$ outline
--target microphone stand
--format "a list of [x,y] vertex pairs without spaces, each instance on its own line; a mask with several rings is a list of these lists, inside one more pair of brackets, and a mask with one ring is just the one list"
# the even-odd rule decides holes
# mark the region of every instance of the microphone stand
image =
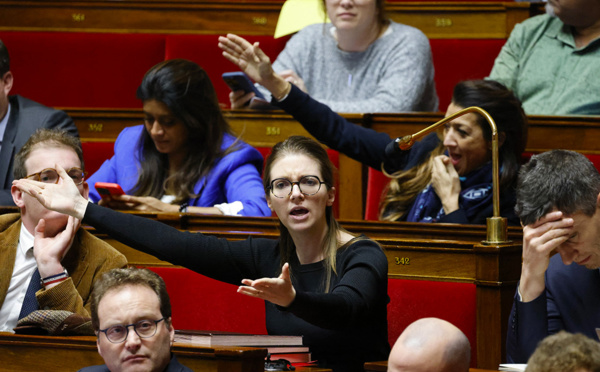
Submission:
[[501,243],[507,243],[507,219],[500,216],[499,187],[499,158],[498,133],[496,124],[492,117],[484,110],[479,107],[472,106],[459,111],[445,118],[414,134],[397,138],[395,141],[398,147],[402,150],[408,150],[414,145],[415,141],[434,131],[440,126],[456,118],[472,112],[480,113],[488,122],[492,132],[492,145],[493,205],[493,216],[487,218],[487,235],[486,240],[481,243],[491,245]]

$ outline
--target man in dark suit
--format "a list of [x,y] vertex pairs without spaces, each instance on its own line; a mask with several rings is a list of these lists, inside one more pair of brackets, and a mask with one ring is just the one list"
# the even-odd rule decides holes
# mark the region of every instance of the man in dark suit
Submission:
[[53,128],[65,130],[74,136],[78,136],[77,128],[71,119],[63,112],[52,109],[17,95],[8,97],[14,81],[13,75],[10,69],[10,61],[8,51],[0,39],[0,205],[14,205],[10,190],[13,178],[13,158],[28,139],[38,128]]
[[174,330],[171,319],[171,305],[164,281],[155,273],[146,269],[127,268],[111,270],[103,275],[94,285],[92,296],[92,325],[97,335],[97,347],[106,364],[84,368],[79,372],[117,372],[130,370],[156,372],[191,372],[192,370],[180,364],[170,351],[174,338]]
[[[89,318],[92,285],[104,272],[127,265],[126,258],[114,248],[85,230],[79,228],[79,221],[69,216],[46,209],[33,197],[13,187],[12,192],[15,204],[19,207],[20,213],[0,215],[0,255],[2,259],[0,267],[0,331],[11,332],[20,320],[36,309],[64,310]],[[47,183],[60,182],[55,167],[62,166],[75,182],[82,196],[87,197],[89,186],[84,180],[83,157],[79,139],[63,131],[38,129],[15,156],[14,175],[16,179],[28,178]]]
[[572,333],[581,333],[598,341],[596,328],[600,326],[600,210],[600,175],[592,163],[583,155],[567,150],[554,150],[533,157],[521,169],[518,182],[516,211],[523,225],[523,259],[521,275],[509,320],[507,340],[507,362],[512,363],[526,363],[540,341],[548,335],[563,330]]

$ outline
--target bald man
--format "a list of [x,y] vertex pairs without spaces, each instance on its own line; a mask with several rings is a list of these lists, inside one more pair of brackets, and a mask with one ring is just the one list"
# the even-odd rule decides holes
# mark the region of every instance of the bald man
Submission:
[[412,323],[405,329],[396,342],[390,354],[388,364],[388,372],[424,372],[428,371],[445,372],[468,372],[470,363],[470,345],[468,339],[457,327],[446,321],[436,318],[423,318]]

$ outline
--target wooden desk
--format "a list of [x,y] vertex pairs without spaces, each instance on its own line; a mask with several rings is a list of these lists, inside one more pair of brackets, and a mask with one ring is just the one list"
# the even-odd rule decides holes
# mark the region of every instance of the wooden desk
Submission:
[[[104,364],[102,357],[98,354],[95,336],[72,336],[68,337],[17,335],[10,333],[0,333],[0,352],[1,356],[0,371],[13,372],[37,372],[41,370],[56,371],[75,371],[86,366]],[[195,371],[218,372],[264,372],[264,360],[267,354],[267,349],[243,347],[220,347],[214,348],[200,347],[176,343],[171,349],[180,362]],[[331,370],[317,367],[302,367],[295,369],[299,372],[331,372]]]
[[[122,1],[99,0],[89,1],[41,0],[0,0],[0,30],[39,31],[108,32],[160,33],[169,34],[224,34],[230,32],[251,35],[273,35],[283,1],[200,0]],[[514,25],[540,12],[540,5],[533,3],[473,1],[455,2],[427,2],[396,2],[385,5],[389,19],[419,28],[430,38],[507,38]]]
[[[98,353],[96,345],[96,338],[92,336],[73,336],[69,337],[17,335],[9,333],[0,333],[0,350],[1,356],[0,371],[39,372],[43,364],[43,369],[51,371],[75,371],[86,366],[105,363]],[[267,353],[267,349],[234,347],[208,348],[177,344],[172,347],[173,352],[182,363],[195,371],[226,372],[264,372],[264,359]]]
[[[369,362],[365,363],[365,372],[387,372],[387,365],[388,365],[387,361],[383,361],[379,362]],[[497,372],[498,370],[479,369],[475,368],[471,368],[470,367],[469,372]]]

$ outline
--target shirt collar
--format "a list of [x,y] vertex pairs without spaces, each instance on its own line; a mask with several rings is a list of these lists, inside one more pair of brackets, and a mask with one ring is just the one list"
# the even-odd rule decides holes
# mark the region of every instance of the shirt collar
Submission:
[[21,223],[20,235],[19,239],[21,252],[25,256],[29,250],[33,249],[34,241],[34,237],[27,229],[24,225],[25,224]]
[[577,48],[576,46],[572,27],[565,24],[557,18],[549,27],[546,36],[554,38],[558,40],[564,44],[569,46],[575,51],[581,51],[586,49],[600,41],[600,37],[593,40],[589,44],[582,48]]
[[9,101],[8,108],[6,114],[2,120],[0,120],[0,145],[2,145],[4,135],[7,125],[11,110],[11,105]]

